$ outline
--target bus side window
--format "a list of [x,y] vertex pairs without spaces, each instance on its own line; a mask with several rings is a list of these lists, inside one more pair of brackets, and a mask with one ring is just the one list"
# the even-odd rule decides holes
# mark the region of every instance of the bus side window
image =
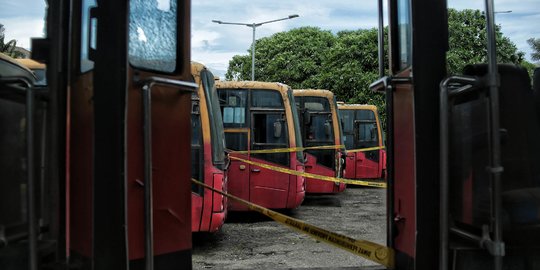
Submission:
[[130,0],[130,7],[129,38],[129,60],[130,64],[138,68],[158,71],[172,73],[177,71],[176,63],[178,50],[177,15],[177,1],[160,1]]

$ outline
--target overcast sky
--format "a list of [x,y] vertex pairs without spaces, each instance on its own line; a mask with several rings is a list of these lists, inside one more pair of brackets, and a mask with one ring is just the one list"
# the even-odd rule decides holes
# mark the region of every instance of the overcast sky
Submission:
[[[208,65],[218,75],[223,76],[227,68],[229,60],[236,54],[246,54],[252,42],[252,29],[245,26],[221,25],[210,22],[214,20],[233,22],[254,23],[286,17],[292,14],[299,14],[298,18],[267,24],[257,28],[256,38],[266,37],[278,32],[305,26],[315,26],[325,30],[330,30],[335,33],[341,30],[352,30],[376,27],[377,23],[377,13],[376,0],[343,0],[339,1],[325,0],[193,0],[192,4],[192,59]],[[530,60],[531,47],[525,41],[531,37],[540,38],[540,0],[495,0],[495,10],[500,11],[512,10],[511,13],[496,14],[496,23],[501,25],[503,33],[515,43],[519,50],[526,53],[526,57]],[[45,1],[37,0],[2,0],[0,12],[0,23],[6,25],[6,39],[16,39],[20,47],[29,48],[30,37],[38,37],[43,35],[43,20],[45,12]],[[448,0],[448,6],[459,9],[484,9],[484,0]]]

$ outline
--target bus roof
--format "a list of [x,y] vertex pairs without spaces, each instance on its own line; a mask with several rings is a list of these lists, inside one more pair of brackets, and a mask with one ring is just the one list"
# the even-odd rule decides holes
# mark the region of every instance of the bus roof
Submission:
[[377,111],[377,107],[375,105],[365,104],[352,104],[338,103],[338,109],[343,110],[371,110],[376,112]]
[[216,81],[216,87],[219,88],[245,89],[263,89],[276,90],[284,93],[291,88],[287,85],[281,83],[273,82],[246,81]]
[[294,89],[293,92],[295,96],[312,96],[327,97],[325,98],[332,100],[334,97],[334,95],[331,91],[323,89]]
[[32,70],[45,69],[46,67],[46,65],[42,63],[36,61],[32,59],[25,58],[22,58],[18,59],[14,59],[22,65]]
[[11,57],[0,52],[0,77],[5,77],[16,76],[25,77],[32,81],[36,80],[36,76],[30,69]]
[[201,63],[193,61],[191,61],[191,74],[195,75],[196,74],[200,74],[201,71],[208,68],[205,66]]

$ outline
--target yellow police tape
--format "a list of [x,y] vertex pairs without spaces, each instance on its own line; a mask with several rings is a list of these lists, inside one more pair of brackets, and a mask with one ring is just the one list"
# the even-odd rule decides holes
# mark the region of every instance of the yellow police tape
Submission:
[[254,150],[236,151],[232,151],[229,153],[242,154],[248,154],[248,153],[252,154],[273,153],[286,153],[299,151],[310,150],[324,150],[345,149],[344,145],[327,145],[325,146],[301,147],[285,148],[264,149],[260,150]]
[[342,183],[354,185],[374,187],[382,188],[386,188],[387,186],[385,182],[376,182],[370,181],[354,180],[321,175],[303,172],[289,169],[253,161],[233,156],[229,156],[230,159],[241,161],[249,164],[261,167],[267,169],[280,172],[298,176],[301,176],[314,179],[333,182],[338,183]]
[[314,238],[355,254],[385,266],[390,269],[394,269],[394,251],[390,248],[379,244],[364,240],[359,240],[326,230],[304,222],[304,221],[287,216],[277,212],[252,203],[235,196],[213,188],[192,178],[193,183],[200,185],[229,198],[239,202],[249,207],[249,209],[265,215],[280,223],[289,227],[297,231],[308,235]]

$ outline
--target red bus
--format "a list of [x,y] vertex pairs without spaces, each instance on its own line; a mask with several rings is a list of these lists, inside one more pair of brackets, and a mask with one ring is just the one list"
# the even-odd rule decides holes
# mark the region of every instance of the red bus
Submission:
[[9,199],[9,203],[2,201],[0,209],[0,259],[3,269],[30,269],[62,267],[92,269],[162,269],[180,265],[189,268],[191,264],[191,174],[190,139],[191,97],[197,86],[190,82],[190,1],[171,1],[159,6],[142,0],[122,1],[103,1],[78,0],[74,1],[52,1],[48,3],[46,29],[48,38],[32,40],[32,57],[46,65],[46,88],[38,90],[36,80],[20,72],[11,73],[11,63],[4,69],[5,59],[0,59],[0,100],[14,108],[9,121],[0,123],[2,154],[6,150],[13,154],[2,156],[2,164],[12,164],[9,178],[0,178],[0,198]]
[[[228,82],[220,81],[216,83],[220,101],[227,148],[231,150],[231,164],[228,171],[228,189],[231,194],[268,208],[279,209],[293,209],[298,207],[303,201],[305,194],[305,181],[303,177],[270,170],[235,159],[235,157],[250,161],[298,171],[304,171],[303,156],[302,152],[268,153],[256,153],[257,150],[267,150],[279,148],[293,148],[302,146],[299,131],[298,117],[295,108],[292,90],[286,85],[278,83],[256,82]],[[229,210],[236,211],[245,211],[248,207],[229,200]],[[233,151],[246,151],[237,153]]]
[[[380,119],[376,106],[372,105],[350,104],[338,103],[338,107],[343,131],[344,144],[347,150],[346,169],[344,173],[344,177],[350,179],[377,179],[385,177],[386,169],[386,152],[384,149],[384,144],[383,133],[381,128]],[[379,148],[374,150],[364,151],[357,151],[366,148]]]
[[[191,172],[192,178],[200,181],[218,190],[226,190],[227,178],[225,173],[227,162],[225,151],[224,133],[218,97],[216,89],[214,85],[214,76],[206,67],[199,63],[191,62],[191,73],[193,77],[193,81],[199,85],[197,93],[192,93],[191,116],[191,156],[192,168]],[[198,185],[192,184],[192,231],[195,232],[203,231],[214,232],[220,229],[224,222],[227,213],[226,200],[224,196]]]
[[[342,134],[335,97],[331,91],[326,90],[306,89],[306,90],[293,90],[300,117],[300,125],[303,145],[307,148],[322,146],[336,146],[336,149],[311,149],[305,150],[307,157],[305,165],[306,172],[320,175],[336,177],[343,177],[345,150],[338,147],[343,145]],[[338,193],[344,191],[346,184],[306,178],[306,193]]]

